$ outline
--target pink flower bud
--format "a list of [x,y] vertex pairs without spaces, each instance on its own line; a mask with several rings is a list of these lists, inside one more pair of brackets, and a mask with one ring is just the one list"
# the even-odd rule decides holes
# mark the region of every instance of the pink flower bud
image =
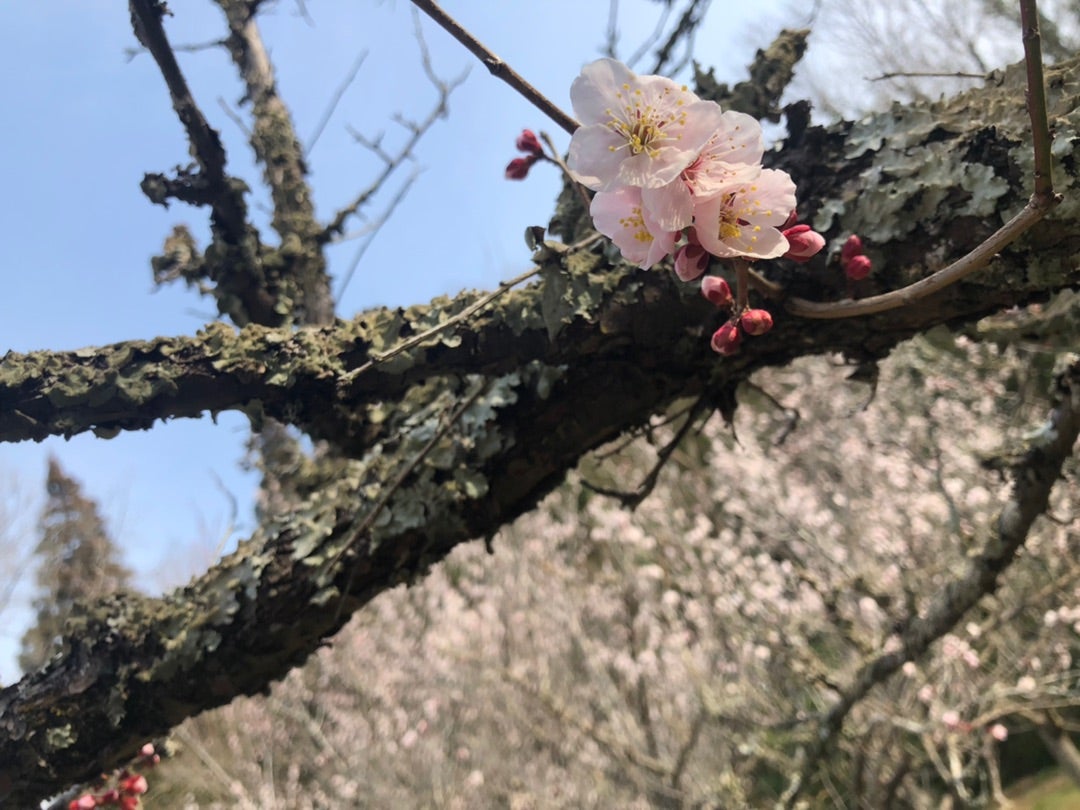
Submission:
[[725,279],[715,276],[705,276],[701,281],[701,291],[703,296],[714,305],[718,307],[730,307],[733,302],[733,297],[731,289],[728,283]]
[[529,153],[534,156],[540,156],[543,152],[543,148],[535,133],[528,129],[524,129],[515,141],[516,148],[520,151]]
[[958,712],[954,710],[946,710],[941,717],[942,724],[951,729],[957,729],[960,725],[960,718]]
[[682,281],[691,281],[702,275],[708,267],[710,256],[692,235],[689,243],[680,247],[675,253],[674,262],[674,268],[677,275]]
[[505,179],[521,180],[526,177],[531,167],[536,160],[536,156],[530,155],[526,157],[520,157],[512,159],[507,166],[505,172]]
[[712,337],[711,342],[712,349],[722,355],[729,356],[737,352],[741,337],[738,327],[734,322],[730,321],[719,328]]
[[144,744],[140,749],[139,755],[144,758],[152,758],[155,754],[155,749],[153,744],[148,742],[149,743]]
[[997,723],[990,727],[989,732],[994,739],[1000,742],[1004,742],[1008,736],[1008,730],[1003,724]]
[[848,278],[854,281],[858,281],[866,278],[870,273],[872,269],[872,264],[870,258],[864,255],[860,254],[852,257],[844,263],[844,270]]
[[762,335],[769,331],[773,325],[773,321],[772,317],[768,311],[761,309],[750,309],[743,313],[740,319],[740,324],[743,330],[748,334],[754,336]]
[[83,795],[73,800],[69,804],[69,810],[91,810],[97,806],[97,803],[94,797],[90,794],[83,794]]
[[861,240],[858,236],[853,234],[845,242],[841,250],[841,263],[846,264],[852,257],[863,254],[863,246]]
[[787,239],[790,247],[783,257],[799,262],[805,262],[818,253],[825,245],[825,240],[822,235],[812,230],[809,225],[799,224],[781,231]]
[[135,795],[139,795],[147,792],[148,788],[148,783],[144,776],[140,774],[136,774],[125,779],[121,782],[120,789],[128,794]]

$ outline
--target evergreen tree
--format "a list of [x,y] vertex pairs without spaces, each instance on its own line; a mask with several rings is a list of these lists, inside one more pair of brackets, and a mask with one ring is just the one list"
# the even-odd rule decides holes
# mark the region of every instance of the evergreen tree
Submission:
[[128,586],[131,573],[119,560],[119,551],[108,534],[94,501],[85,497],[78,482],[64,473],[56,459],[50,458],[47,480],[47,500],[39,523],[40,540],[34,551],[38,559],[36,579],[39,592],[33,603],[38,618],[22,637],[19,664],[25,672],[37,669],[63,648],[61,639],[66,621],[85,604]]

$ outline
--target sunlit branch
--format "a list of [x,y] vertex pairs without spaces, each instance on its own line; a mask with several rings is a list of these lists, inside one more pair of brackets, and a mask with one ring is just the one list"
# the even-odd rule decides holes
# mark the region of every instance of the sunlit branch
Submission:
[[[408,140],[393,156],[381,147],[381,135],[372,141],[358,132],[352,130],[353,137],[361,144],[378,156],[384,163],[383,171],[372,183],[355,197],[352,202],[337,212],[318,237],[322,244],[328,243],[343,234],[346,222],[360,210],[382,187],[397,168],[410,158],[419,142],[438,120],[447,116],[449,96],[464,82],[468,75],[468,68],[456,77],[446,80],[439,78],[434,71],[421,27],[415,24],[417,41],[421,52],[421,63],[428,80],[436,90],[438,95],[436,102],[425,119],[417,123],[398,117],[394,119],[410,132]],[[346,285],[343,281],[338,293],[339,297]]]
[[492,75],[503,80],[567,132],[571,134],[581,125],[570,116],[525,80],[505,62],[482,44],[467,30],[448,14],[433,0],[412,0],[413,4],[426,14],[462,44],[484,64]]
[[1021,0],[1021,12],[1027,81],[1027,107],[1031,121],[1035,169],[1034,191],[1027,205],[986,240],[962,258],[929,276],[901,289],[863,299],[834,302],[816,302],[796,297],[788,299],[785,305],[788,311],[800,317],[823,319],[837,319],[874,314],[909,305],[956,283],[986,266],[998,253],[1025,233],[1062,200],[1053,192],[1051,171],[1050,144],[1036,0]]

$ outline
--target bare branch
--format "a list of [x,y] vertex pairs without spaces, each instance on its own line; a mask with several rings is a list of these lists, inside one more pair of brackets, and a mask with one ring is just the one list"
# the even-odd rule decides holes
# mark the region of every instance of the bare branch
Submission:
[[785,807],[792,807],[805,788],[808,779],[830,746],[852,708],[874,688],[896,672],[906,661],[917,660],[983,598],[997,590],[1000,577],[1014,561],[1035,519],[1045,512],[1051,491],[1080,434],[1080,358],[1073,354],[1056,377],[1054,395],[1056,402],[1040,432],[1013,470],[1014,484],[1012,494],[997,517],[988,537],[963,574],[949,582],[924,611],[905,620],[899,629],[900,649],[879,654],[860,668],[850,684],[820,722],[820,731],[807,749],[802,768],[794,777],[782,800]]
[[571,135],[580,124],[537,90],[501,59],[488,49],[432,0],[412,0],[413,4],[429,16],[463,45],[483,63],[492,75],[503,80]]
[[[395,119],[410,132],[410,136],[403,146],[392,156],[381,147],[381,135],[373,140],[366,138],[356,131],[351,132],[355,139],[376,154],[385,164],[382,173],[348,205],[339,211],[317,237],[323,245],[342,235],[348,219],[356,214],[383,186],[399,166],[412,157],[414,150],[436,121],[447,116],[449,97],[467,78],[469,71],[465,70],[458,76],[449,80],[440,79],[435,73],[419,22],[414,10],[414,21],[417,40],[421,53],[421,63],[426,75],[437,92],[437,100],[426,118],[418,123],[399,118]],[[362,255],[362,251],[354,260],[347,274],[350,279]],[[404,193],[400,192],[387,210],[391,212]],[[340,285],[339,297],[347,285],[347,280]]]
[[305,157],[311,153],[338,106],[342,98],[355,79],[367,56],[367,50],[361,52],[333,94],[323,114],[320,118],[304,150]]

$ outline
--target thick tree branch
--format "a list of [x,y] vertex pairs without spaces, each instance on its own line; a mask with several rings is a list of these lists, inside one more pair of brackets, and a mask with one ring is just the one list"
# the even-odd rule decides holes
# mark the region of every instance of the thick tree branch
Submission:
[[284,266],[277,271],[282,280],[281,299],[287,304],[293,323],[326,324],[332,322],[334,310],[325,258],[317,237],[322,228],[315,218],[312,191],[306,179],[307,169],[302,148],[289,112],[278,94],[273,69],[256,22],[256,5],[244,0],[216,0],[226,15],[230,30],[227,46],[246,86],[246,96],[252,105],[251,145],[257,160],[262,164],[265,182],[270,189],[273,206],[272,226],[282,240],[277,255]]
[[[71,653],[0,692],[0,803],[20,807],[127,759],[142,742],[192,714],[264,688],[310,654],[358,608],[382,590],[420,575],[462,541],[489,534],[535,504],[585,452],[644,422],[678,398],[706,395],[707,401],[730,402],[737,383],[755,369],[807,354],[838,350],[859,361],[881,357],[904,338],[940,323],[958,325],[1007,306],[1045,298],[1057,290],[1080,285],[1076,190],[1080,180],[1080,81],[1075,60],[1050,72],[1048,100],[1062,152],[1064,204],[982,273],[922,301],[921,305],[853,321],[808,322],[778,312],[775,327],[732,358],[717,359],[707,345],[718,314],[664,272],[644,272],[609,263],[601,253],[546,245],[536,258],[544,284],[506,293],[457,332],[448,330],[357,375],[368,359],[462,312],[475,296],[402,311],[377,311],[326,328],[285,331],[216,327],[194,338],[122,344],[103,352],[7,354],[0,365],[0,438],[146,427],[152,420],[220,406],[270,412],[335,442],[351,458],[329,460],[298,494],[303,500],[186,588],[160,599],[120,596],[94,608],[72,634]],[[881,284],[890,289],[929,273],[927,256],[968,251],[1007,214],[1023,205],[1031,158],[1024,141],[1023,79],[1010,73],[1001,82],[945,105],[892,112],[879,120],[794,133],[775,161],[795,174],[808,212],[832,238],[873,228]],[[998,574],[1039,500],[1019,488],[1016,503],[967,577],[982,583]],[[769,272],[802,297],[826,298],[844,287],[823,258],[821,263]],[[928,616],[904,635],[907,655],[928,643],[945,613]],[[482,385],[484,392],[417,463],[448,414]],[[1033,474],[1033,493],[1046,488],[1053,449],[1021,468]],[[388,490],[397,487],[367,531],[357,532]],[[1063,417],[1054,426],[1062,437],[1075,428]],[[965,596],[950,594],[947,609]]]

